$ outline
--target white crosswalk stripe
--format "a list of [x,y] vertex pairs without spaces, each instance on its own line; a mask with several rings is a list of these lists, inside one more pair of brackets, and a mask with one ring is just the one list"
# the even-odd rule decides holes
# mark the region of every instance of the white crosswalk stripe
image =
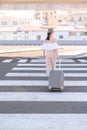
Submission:
[[[16,87],[16,89],[19,88],[19,91],[7,92],[0,92],[0,102],[1,102],[0,106],[2,109],[3,103],[7,102],[7,103],[1,111],[5,111],[9,114],[0,114],[0,121],[2,125],[0,125],[0,129],[7,130],[15,129],[20,130],[50,130],[80,130],[86,130],[87,128],[87,122],[86,124],[87,116],[87,88],[86,90],[87,84],[87,75],[86,70],[87,72],[87,66],[86,62],[82,61],[80,62],[82,63],[75,63],[72,59],[68,60],[63,59],[62,68],[64,71],[64,78],[65,78],[64,82],[64,86],[66,90],[66,91],[60,92],[54,93],[56,92],[51,92],[47,91],[43,92],[42,88],[48,88],[49,85],[48,80],[46,73],[46,69],[45,60],[41,59],[40,60],[36,59],[32,60],[31,63],[27,63],[27,60],[22,59],[18,61],[16,66],[15,66],[9,71],[5,74],[5,79],[1,79],[0,82],[0,87],[5,88],[11,87],[12,89]],[[32,88],[36,90],[34,91],[27,91],[28,88]],[[81,91],[79,93],[79,86],[81,90],[84,90],[83,92]],[[71,88],[75,89],[73,93],[70,88]],[[40,88],[40,91],[36,91],[37,88]],[[9,110],[13,112],[10,114]],[[57,70],[58,68],[58,62],[57,64]],[[42,62],[44,64],[39,64]],[[68,89],[70,90],[68,92],[67,89]],[[77,87],[77,91],[75,91],[76,89]],[[10,105],[13,104],[13,106]],[[15,112],[18,111],[18,113]],[[69,64],[67,63],[70,62]],[[29,112],[27,111],[30,110]],[[3,120],[5,119],[6,121]],[[15,121],[15,126],[14,124]]]
[[77,93],[79,92],[74,93],[70,92],[66,93],[55,93],[55,92],[47,94],[49,93],[47,92],[42,93],[44,92],[33,92],[35,93],[31,92],[26,92],[28,93],[24,92],[17,92],[19,93],[12,92],[14,93],[9,92],[5,93],[6,92],[2,92],[0,95],[0,101],[51,101],[49,102],[54,101],[69,101],[73,102],[71,101],[77,101],[75,102],[79,101],[77,102],[81,101],[79,102],[83,101],[87,101],[87,94],[83,92],[83,93],[81,92]]
[[0,129],[3,130],[12,130],[10,129],[15,130],[83,130],[84,127],[84,130],[86,130],[87,128],[86,119],[87,121],[87,114],[36,114],[32,113],[34,114],[1,114],[0,116],[0,120],[2,124],[1,126],[0,124]]
[[[41,67],[45,66],[44,67],[46,66],[45,61],[44,64],[28,64],[30,63],[22,64],[17,64],[17,66],[22,66],[22,67],[24,66],[29,67],[27,66],[31,67],[30,66],[34,67],[32,66],[36,67],[40,66]],[[71,67],[76,66],[74,67],[78,66],[83,67],[83,66],[87,66],[87,64],[62,64],[62,66],[69,66],[67,67],[71,66],[69,67],[73,66]],[[57,65],[58,66],[59,66],[58,62]]]
[[[37,62],[37,59],[34,59],[30,62],[32,63],[36,63],[36,64],[40,62],[40,63],[44,63],[45,61],[45,59],[39,59]],[[17,61],[15,62],[20,63],[25,63],[30,60],[26,58],[27,59],[19,58],[21,59],[16,59]],[[62,59],[61,62],[66,63],[70,62],[68,63],[74,63],[76,62],[72,59]],[[9,59],[2,60],[2,63],[12,63],[10,62],[15,61],[14,57],[12,60],[11,58]],[[76,60],[82,63],[87,63],[87,60],[85,59],[78,59]],[[59,60],[56,61],[59,62]]]
[[9,59],[2,60],[2,63],[11,63],[15,61],[18,63],[25,63],[29,60],[27,58],[25,59],[19,58],[21,59],[14,59],[16,58],[12,59],[11,58]]
[[27,61],[27,59],[21,59],[17,62],[20,63],[26,63]]
[[[39,80],[41,81],[37,80],[32,81],[34,80],[27,81],[29,80],[0,80],[0,86],[33,86],[31,87],[35,86],[39,86],[43,87],[44,86],[48,86],[48,84],[49,86],[48,81],[41,80],[43,81]],[[79,81],[79,82],[75,80],[76,81],[71,81],[73,80],[69,81],[64,81],[64,85],[65,87],[67,86],[71,87],[69,86],[87,86],[87,81]]]
[[[30,70],[35,71],[36,70],[43,71],[41,70],[45,71],[47,69],[45,68],[42,69],[40,66],[40,68],[36,68],[35,66],[35,68],[31,67],[26,67],[28,68],[22,67],[14,67],[12,70],[22,71],[26,71]],[[83,71],[87,71],[87,68],[72,68],[68,67],[70,68],[61,68],[65,71],[77,71],[75,70]],[[59,68],[56,68],[57,71]]]
[[[43,62],[41,63],[45,62],[45,59],[39,59],[37,62],[37,59],[33,59],[31,62],[31,63],[36,62],[36,63],[39,62]],[[75,61],[71,59],[61,59],[61,62],[68,62],[66,63],[71,62],[71,63]],[[58,59],[57,62],[59,61]]]
[[78,59],[79,62],[83,63],[87,63],[87,60],[83,59]]
[[2,63],[9,63],[13,61],[13,59],[5,59],[7,60],[3,60]]
[[[8,73],[4,76],[13,77],[19,77],[17,76],[22,77],[47,77],[46,73],[18,73],[10,72],[12,73]],[[87,73],[81,73],[81,75],[78,73],[64,73],[64,77],[87,77]]]

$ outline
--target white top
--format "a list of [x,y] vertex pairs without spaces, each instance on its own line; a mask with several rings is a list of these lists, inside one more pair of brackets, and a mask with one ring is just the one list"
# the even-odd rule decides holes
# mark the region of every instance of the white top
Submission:
[[42,48],[44,50],[51,50],[58,49],[58,45],[56,41],[55,43],[43,43]]

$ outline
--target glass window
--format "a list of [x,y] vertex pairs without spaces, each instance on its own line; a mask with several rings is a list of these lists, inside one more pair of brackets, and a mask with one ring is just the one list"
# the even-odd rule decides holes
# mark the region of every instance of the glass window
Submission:
[[70,20],[71,22],[75,20],[74,19],[72,16]]
[[22,21],[21,24],[24,24],[24,21]]
[[30,24],[28,20],[27,24],[29,25]]
[[75,35],[76,37],[76,32],[69,32],[69,34],[70,36]]
[[51,15],[54,13],[50,12]]
[[62,22],[62,20],[58,20],[58,22]]
[[27,22],[25,20],[24,24],[26,25]]
[[17,34],[17,32],[14,32],[14,34]]
[[80,35],[87,36],[87,32],[80,32]]
[[80,32],[80,35],[84,35],[84,32]]
[[63,39],[63,35],[59,35],[59,39]]
[[48,15],[48,12],[46,12],[46,15]]
[[7,22],[6,21],[2,21],[1,24],[2,25],[7,25]]
[[25,34],[28,34],[29,32],[30,31],[25,31]]
[[87,32],[80,32],[80,36],[81,35],[87,36]]
[[12,24],[14,25],[18,25],[18,21],[13,21]]
[[87,32],[85,32],[84,33],[87,37]]
[[82,19],[82,17],[78,17],[80,18],[77,20],[81,21]]

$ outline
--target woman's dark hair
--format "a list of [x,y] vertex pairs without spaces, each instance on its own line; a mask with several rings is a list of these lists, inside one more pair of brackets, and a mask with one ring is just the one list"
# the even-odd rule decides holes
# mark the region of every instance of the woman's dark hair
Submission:
[[53,32],[53,29],[51,28],[49,28],[48,31],[46,40],[50,40],[50,36]]
[[48,31],[46,40],[50,40],[50,38],[51,32],[49,32]]

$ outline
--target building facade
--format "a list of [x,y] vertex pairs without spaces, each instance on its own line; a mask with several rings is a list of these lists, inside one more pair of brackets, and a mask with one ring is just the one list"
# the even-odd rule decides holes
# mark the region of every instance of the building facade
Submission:
[[67,11],[64,12],[64,13],[57,10],[35,10],[35,19],[39,20],[41,24],[42,22],[43,25],[54,26],[76,26],[74,25],[84,26],[87,22],[87,13],[81,12],[78,13],[78,11],[74,13],[73,10],[71,12]]

